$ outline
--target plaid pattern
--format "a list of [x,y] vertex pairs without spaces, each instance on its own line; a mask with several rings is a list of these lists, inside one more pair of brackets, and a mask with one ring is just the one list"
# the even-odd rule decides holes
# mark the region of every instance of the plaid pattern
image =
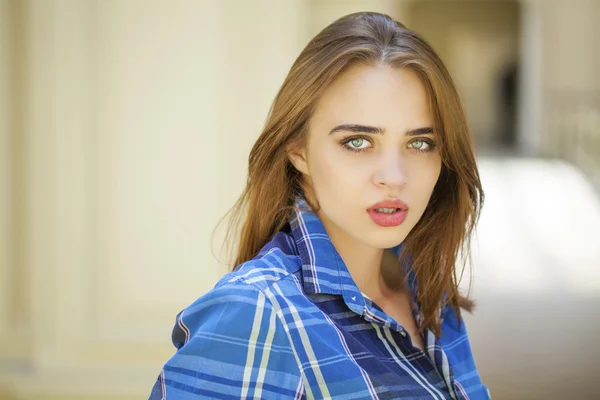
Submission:
[[454,312],[448,307],[442,310],[443,336],[437,339],[429,330],[424,333],[426,353],[412,346],[406,331],[358,289],[341,258],[335,249],[318,217],[310,211],[304,199],[299,198],[287,229],[276,234],[257,256],[224,276],[213,289],[186,308],[177,317],[172,339],[177,351],[163,367],[150,396],[149,400],[228,399],[464,399],[490,399],[488,390],[481,382],[473,359],[464,323],[459,328]]

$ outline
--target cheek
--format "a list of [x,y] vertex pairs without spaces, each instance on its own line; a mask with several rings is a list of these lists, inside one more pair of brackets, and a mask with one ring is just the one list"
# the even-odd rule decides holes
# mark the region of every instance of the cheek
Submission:
[[414,172],[411,177],[412,185],[416,195],[419,197],[419,202],[423,210],[425,209],[439,177],[441,169],[441,162],[437,159],[433,159],[428,162],[417,164],[413,170]]
[[343,153],[343,150],[337,149],[332,145],[327,147],[323,147],[321,151],[313,151],[309,159],[309,166],[314,188],[318,195],[330,192],[342,192],[350,190],[354,187],[359,187],[364,179],[360,176],[361,170],[352,162],[351,157]]

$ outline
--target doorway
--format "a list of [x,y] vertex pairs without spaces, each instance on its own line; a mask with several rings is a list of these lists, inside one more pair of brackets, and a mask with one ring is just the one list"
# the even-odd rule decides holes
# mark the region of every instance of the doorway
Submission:
[[433,47],[445,63],[461,95],[477,147],[487,152],[514,151],[517,145],[517,119],[519,96],[520,48],[521,39],[520,24],[521,4],[517,1],[492,0],[488,1],[446,0],[413,1],[406,9],[410,28],[420,33]]

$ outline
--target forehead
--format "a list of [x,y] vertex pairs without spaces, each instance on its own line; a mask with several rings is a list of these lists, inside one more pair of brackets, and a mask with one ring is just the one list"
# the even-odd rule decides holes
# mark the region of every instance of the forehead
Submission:
[[317,128],[344,123],[357,123],[382,127],[391,131],[401,131],[432,125],[432,118],[427,93],[423,84],[415,72],[405,68],[395,68],[387,66],[367,66],[358,64],[351,66],[346,70],[326,89],[316,105],[311,124],[313,128]]

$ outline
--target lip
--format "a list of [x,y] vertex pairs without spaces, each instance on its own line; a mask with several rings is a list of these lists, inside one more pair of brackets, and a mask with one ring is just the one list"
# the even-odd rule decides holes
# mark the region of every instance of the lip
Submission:
[[395,208],[399,209],[403,211],[408,211],[408,206],[404,202],[399,199],[389,199],[391,200],[387,200],[376,203],[367,209],[370,210],[374,210],[377,208]]
[[[398,199],[386,200],[372,205],[367,211],[371,219],[378,225],[384,227],[390,227],[397,226],[403,223],[406,218],[408,211],[408,207],[405,203]],[[378,208],[394,208],[399,209],[395,212],[390,214],[374,211]]]

